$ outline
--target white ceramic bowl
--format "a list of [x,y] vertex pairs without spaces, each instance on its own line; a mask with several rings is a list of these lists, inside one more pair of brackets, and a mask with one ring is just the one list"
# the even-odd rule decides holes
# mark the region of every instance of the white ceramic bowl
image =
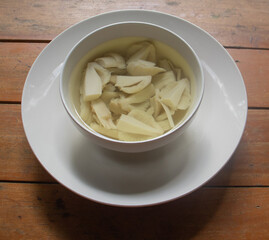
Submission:
[[[203,96],[204,88],[204,78],[201,65],[197,56],[188,43],[179,36],[172,32],[162,27],[153,24],[141,22],[122,22],[120,23],[112,24],[96,30],[85,37],[76,44],[66,57],[60,79],[60,91],[63,104],[67,112],[77,127],[84,135],[88,136],[90,140],[103,147],[114,150],[124,152],[141,152],[151,150],[167,144],[183,133],[192,121],[200,105]],[[189,65],[193,72],[195,81],[195,93],[192,104],[184,120],[173,129],[158,137],[148,140],[133,142],[115,140],[102,135],[90,129],[82,122],[75,109],[72,98],[70,88],[70,80],[72,72],[80,60],[91,50],[101,44],[113,39],[121,38],[122,37],[144,37],[162,42],[179,52]]]

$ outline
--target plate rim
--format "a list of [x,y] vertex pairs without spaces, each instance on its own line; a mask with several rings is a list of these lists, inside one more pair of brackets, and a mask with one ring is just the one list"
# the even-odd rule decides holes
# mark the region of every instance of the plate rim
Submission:
[[[121,10],[111,11],[99,14],[83,20],[79,22],[72,25],[59,34],[54,38],[51,41],[39,54],[32,65],[30,70],[27,75],[24,85],[23,89],[21,105],[21,115],[23,124],[23,128],[29,145],[37,159],[44,169],[59,183],[65,187],[78,195],[95,202],[107,205],[121,207],[137,207],[152,206],[161,204],[172,201],[179,198],[183,197],[195,191],[205,184],[217,175],[223,168],[231,158],[240,143],[245,130],[248,112],[248,101],[246,87],[241,73],[233,59],[227,50],[212,36],[207,32],[198,26],[186,20],[171,14],[161,12],[153,10],[146,10],[126,9]],[[133,12],[131,13],[140,12],[146,12],[150,14],[160,14],[166,17],[171,17],[189,24],[197,28],[202,32],[206,34],[220,46],[226,53],[232,62],[240,77],[244,92],[246,104],[244,123],[242,128],[240,137],[237,143],[229,154],[230,156],[227,160],[222,162],[221,167],[211,176],[206,181],[201,183],[196,187],[184,194],[179,196],[162,201],[160,201],[149,203],[136,205],[134,204],[117,204],[103,201],[99,200],[83,195],[71,188],[67,185],[60,181],[48,170],[40,159],[30,143],[28,134],[25,128],[25,120],[24,116],[25,112],[24,110],[25,94],[25,90],[28,85],[29,80],[32,73],[33,68],[38,62],[39,57],[43,55],[47,51],[49,46],[54,44],[55,41],[62,36],[68,31],[73,28],[87,22],[97,18],[115,14],[119,12]]]

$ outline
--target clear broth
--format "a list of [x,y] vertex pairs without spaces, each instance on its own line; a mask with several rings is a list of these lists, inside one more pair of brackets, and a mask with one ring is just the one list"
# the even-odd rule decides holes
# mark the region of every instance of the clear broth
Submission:
[[[70,93],[75,111],[80,118],[79,111],[80,113],[80,85],[82,80],[83,74],[88,62],[93,62],[96,58],[101,57],[110,52],[118,53],[125,57],[127,50],[132,44],[137,43],[144,41],[148,41],[154,44],[156,48],[156,52],[157,60],[166,59],[172,62],[175,67],[182,69],[182,77],[186,77],[190,80],[191,88],[191,96],[192,100],[194,99],[195,91],[196,91],[195,78],[194,74],[188,63],[186,61],[178,52],[169,46],[159,41],[141,37],[126,37],[114,39],[99,45],[93,49],[88,52],[76,65],[71,74],[70,81]],[[174,114],[173,119],[176,126],[182,122],[188,115],[192,108],[193,101],[187,110],[183,111],[178,111]],[[89,126],[81,120],[88,128]]]

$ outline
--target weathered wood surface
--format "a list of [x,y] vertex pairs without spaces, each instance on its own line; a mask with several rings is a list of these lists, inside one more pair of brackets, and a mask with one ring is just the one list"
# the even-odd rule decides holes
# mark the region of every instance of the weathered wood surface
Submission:
[[30,70],[31,66],[36,58],[47,44],[43,43],[37,43],[39,44],[31,43],[0,43],[0,101],[6,101],[13,102],[11,101],[20,102],[21,100],[23,87],[29,70]]
[[69,1],[61,0],[48,1],[36,0],[19,1],[15,0],[2,0],[0,3],[0,39],[20,39],[51,40],[68,27],[80,21],[99,14],[115,10],[126,9],[142,9],[159,11],[177,16],[185,19],[199,26],[210,33],[222,44],[228,46],[232,46],[269,48],[269,2],[265,0],[250,1],[248,0],[235,1],[231,0],[222,1],[216,0],[209,0],[199,1],[193,0],[187,1],[153,0],[147,1],[139,0],[135,1],[129,0],[112,1],[102,0],[98,1],[74,0]]
[[48,239],[52,240],[67,239],[161,239],[197,239],[201,240],[220,239],[230,240],[239,239],[269,239],[269,188],[203,188],[185,197],[163,205],[144,208],[122,208],[106,206],[89,201],[78,196],[57,184],[30,184],[0,183],[0,194],[1,198],[0,213],[0,239]]
[[21,108],[21,105],[13,104],[0,104],[0,180],[21,181],[54,181],[38,162],[33,153],[29,145],[24,132],[22,124],[20,108]]
[[235,61],[243,77],[246,86],[248,98],[248,103],[249,107],[269,107],[269,50],[241,49],[228,49],[228,51]]
[[[41,51],[46,47],[47,43],[0,43],[0,101],[16,102],[20,102],[24,83],[28,72],[32,64]],[[249,107],[269,107],[269,70],[268,66],[269,58],[269,50],[259,50],[237,49],[227,49],[237,64],[241,72],[245,82],[248,94]]]
[[[74,0],[69,1],[61,0],[50,1],[32,0],[1,0],[0,5],[0,239],[125,239],[229,239],[269,239],[269,92],[269,1],[263,0],[252,1],[246,0],[235,1],[229,0],[178,1],[162,0],[139,1],[105,0],[98,1]],[[241,141],[235,153],[220,173],[203,187],[188,196],[163,205],[144,208],[122,208],[105,206],[82,198],[59,185],[42,167],[34,155],[26,139],[21,120],[20,104],[23,86],[28,72],[33,62],[48,42],[68,27],[80,21],[101,13],[127,8],[132,9],[150,9],[165,12],[188,20],[207,31],[227,48],[242,73],[247,89],[249,107],[247,125]]]
[[269,186],[269,179],[268,177],[269,169],[269,111],[268,110],[248,110],[248,117],[246,127],[243,136],[239,145],[233,156],[221,172],[207,184],[213,186],[256,186],[260,185]]
[[[249,110],[247,125],[241,143],[231,159],[221,172],[210,182],[206,185],[215,186],[246,186],[269,185],[269,166],[268,162],[269,150],[269,111],[265,110]],[[54,181],[41,166],[32,152],[24,134],[20,113],[20,105],[12,104],[0,104],[0,180],[17,181]]]

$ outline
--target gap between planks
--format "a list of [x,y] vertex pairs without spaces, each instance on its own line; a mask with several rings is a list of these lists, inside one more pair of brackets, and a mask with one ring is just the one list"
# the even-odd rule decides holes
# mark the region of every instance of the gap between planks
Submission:
[[14,104],[12,105],[16,104],[14,105],[18,104],[21,104],[21,101],[0,101],[0,104]]
[[[217,186],[211,185],[203,185],[205,186],[201,186],[201,188],[269,188],[269,185],[234,185],[215,185]],[[60,183],[56,182],[52,182],[44,181],[46,182],[38,181],[28,181],[4,180],[0,180],[0,184],[4,183],[17,184],[35,184],[52,185],[60,185]]]
[[32,39],[34,40],[28,39],[0,39],[0,42],[7,43],[49,43],[52,41],[50,40],[40,40],[36,39],[38,40]]
[[[0,42],[6,43],[4,42],[11,43],[49,43],[53,40],[43,39],[45,40],[31,39],[0,39]],[[251,47],[235,46],[229,46],[223,45],[224,48],[229,49],[236,49],[253,50],[269,50],[269,48]]]
[[249,110],[269,110],[269,107],[257,107],[251,106],[253,107],[248,107]]
[[[0,101],[0,104],[9,104],[16,105],[16,104],[20,105],[21,103],[21,101]],[[269,107],[260,107],[250,106],[252,107],[248,107],[248,110],[269,110]]]

